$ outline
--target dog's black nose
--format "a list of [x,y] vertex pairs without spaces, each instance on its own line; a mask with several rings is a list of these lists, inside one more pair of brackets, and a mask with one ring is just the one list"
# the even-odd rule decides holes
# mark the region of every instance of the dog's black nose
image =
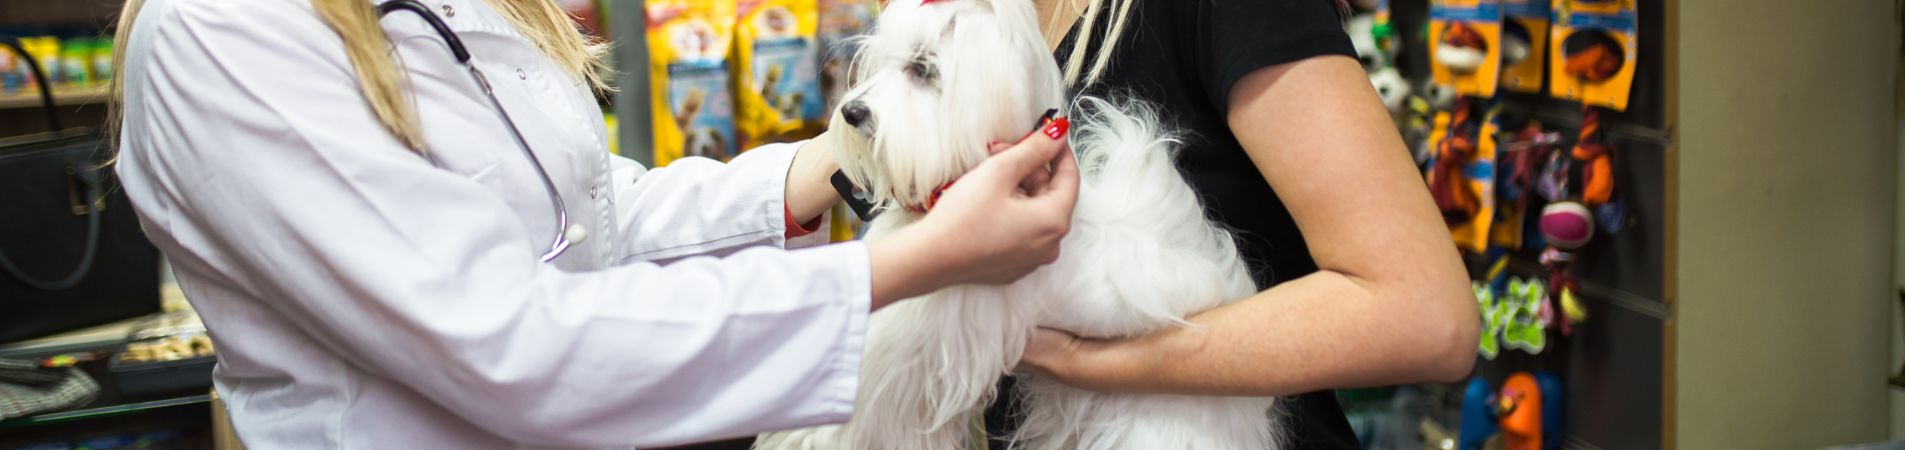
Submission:
[[867,119],[869,115],[869,110],[863,102],[855,100],[841,106],[840,113],[845,121],[850,125],[857,127],[862,125]]

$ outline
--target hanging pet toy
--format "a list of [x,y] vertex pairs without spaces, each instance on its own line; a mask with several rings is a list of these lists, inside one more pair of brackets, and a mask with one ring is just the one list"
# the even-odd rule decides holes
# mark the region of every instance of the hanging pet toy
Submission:
[[[1552,304],[1557,305],[1566,318],[1556,322],[1564,335],[1571,334],[1573,324],[1586,320],[1587,312],[1579,297],[1579,284],[1572,276],[1569,269],[1576,256],[1574,252],[1592,239],[1597,224],[1611,235],[1625,227],[1626,215],[1615,195],[1611,148],[1606,144],[1600,108],[1584,102],[1581,129],[1576,143],[1566,157],[1553,156],[1542,180],[1542,193],[1555,202],[1544,208],[1539,225],[1550,246],[1541,256],[1541,263],[1549,273],[1548,287]],[[1628,62],[1619,41],[1603,32],[1577,32],[1568,35],[1560,44],[1564,50],[1563,73],[1582,84],[1606,82],[1620,72]],[[1579,197],[1570,197],[1567,176],[1573,164],[1580,164]]]
[[1478,153],[1479,124],[1472,111],[1472,106],[1466,97],[1457,100],[1449,121],[1447,135],[1436,145],[1434,166],[1429,181],[1431,193],[1446,222],[1452,226],[1474,220],[1481,204],[1476,195],[1468,186],[1463,171]]
[[1435,52],[1435,60],[1457,74],[1467,74],[1475,72],[1485,62],[1488,54],[1487,41],[1478,30],[1465,23],[1456,22],[1451,24],[1444,30]]
[[1509,305],[1506,323],[1502,328],[1503,347],[1520,350],[1531,355],[1540,354],[1546,347],[1546,330],[1554,320],[1552,308],[1548,307],[1546,290],[1542,281],[1538,279],[1524,279],[1516,277],[1510,279],[1504,292],[1497,301]]
[[1623,203],[1614,194],[1614,179],[1611,161],[1611,148],[1605,144],[1606,140],[1602,132],[1601,109],[1590,106],[1584,106],[1580,136],[1575,147],[1570,152],[1572,159],[1582,164],[1580,173],[1581,203],[1592,209],[1603,230],[1612,236],[1623,229],[1627,219]]
[[1497,223],[1493,232],[1493,244],[1517,251],[1530,245],[1540,245],[1538,239],[1529,236],[1537,234],[1528,220],[1530,208],[1546,174],[1541,171],[1541,161],[1549,158],[1560,138],[1558,133],[1545,131],[1540,121],[1530,120],[1516,136],[1504,145],[1498,170],[1505,170],[1506,175],[1498,178],[1501,202],[1497,209]]

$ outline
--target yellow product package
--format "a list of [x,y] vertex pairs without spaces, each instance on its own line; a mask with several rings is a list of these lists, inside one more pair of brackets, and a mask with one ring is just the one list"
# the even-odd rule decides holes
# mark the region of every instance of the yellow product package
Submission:
[[1638,17],[1636,0],[1556,0],[1554,7],[1554,25],[1549,46],[1556,60],[1550,69],[1551,86],[1550,93],[1555,98],[1580,101],[1588,105],[1624,110],[1628,102],[1637,62],[1637,35]]
[[1432,58],[1432,75],[1437,83],[1454,86],[1457,94],[1485,98],[1495,96],[1501,77],[1501,61],[1502,11],[1499,0],[1433,0],[1430,9],[1429,41]]
[[[45,36],[19,38],[22,49],[28,58],[32,58],[44,75],[50,87],[58,87],[62,79],[61,70],[65,65],[60,64],[61,42],[55,37]],[[37,81],[31,70],[31,66],[22,61],[19,65],[24,81],[23,86],[30,87],[37,86]]]
[[1550,0],[1503,0],[1502,7],[1505,18],[1502,41],[1503,76],[1501,81],[1503,89],[1526,93],[1540,93],[1547,66],[1546,64],[1551,11]]
[[738,147],[735,135],[734,108],[730,91],[727,56],[730,48],[735,10],[733,0],[650,0],[645,11],[648,22],[647,42],[650,52],[651,92],[653,113],[654,163],[658,168],[682,157],[698,156],[725,160],[735,155]]
[[819,80],[819,47],[816,36],[819,12],[816,0],[739,0],[735,34],[734,69],[736,108],[736,125],[742,138],[742,148],[750,148],[789,133],[818,124],[824,113],[825,102]]

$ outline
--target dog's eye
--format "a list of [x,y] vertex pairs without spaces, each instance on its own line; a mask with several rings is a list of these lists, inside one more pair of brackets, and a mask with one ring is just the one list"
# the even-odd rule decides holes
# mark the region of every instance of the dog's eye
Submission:
[[936,69],[926,57],[916,57],[907,62],[903,69],[905,73],[917,80],[928,82],[936,81],[938,75]]

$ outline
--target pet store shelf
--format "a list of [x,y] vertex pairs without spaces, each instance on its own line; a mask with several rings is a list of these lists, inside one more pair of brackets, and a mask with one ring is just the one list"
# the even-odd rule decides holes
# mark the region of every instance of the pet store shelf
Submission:
[[[58,105],[78,105],[102,103],[108,99],[108,89],[103,87],[67,88],[59,88],[53,90],[54,103]],[[37,91],[29,90],[23,90],[15,93],[0,94],[0,109],[36,108],[42,105],[42,99]]]
[[[1658,128],[1629,123],[1604,116],[1601,121],[1606,135],[1630,141],[1652,144],[1657,148],[1665,148],[1673,145],[1673,130],[1669,128]],[[1503,107],[1504,111],[1533,116],[1544,123],[1571,129],[1580,127],[1581,122],[1581,109],[1542,105],[1531,105],[1521,102],[1504,102]],[[1513,133],[1503,133],[1504,139],[1512,138]],[[1644,146],[1636,148],[1650,148]]]
[[209,394],[189,396],[137,403],[113,405],[52,413],[0,421],[0,428],[16,428],[80,420],[101,418],[143,412],[164,408],[211,403],[211,398]]

